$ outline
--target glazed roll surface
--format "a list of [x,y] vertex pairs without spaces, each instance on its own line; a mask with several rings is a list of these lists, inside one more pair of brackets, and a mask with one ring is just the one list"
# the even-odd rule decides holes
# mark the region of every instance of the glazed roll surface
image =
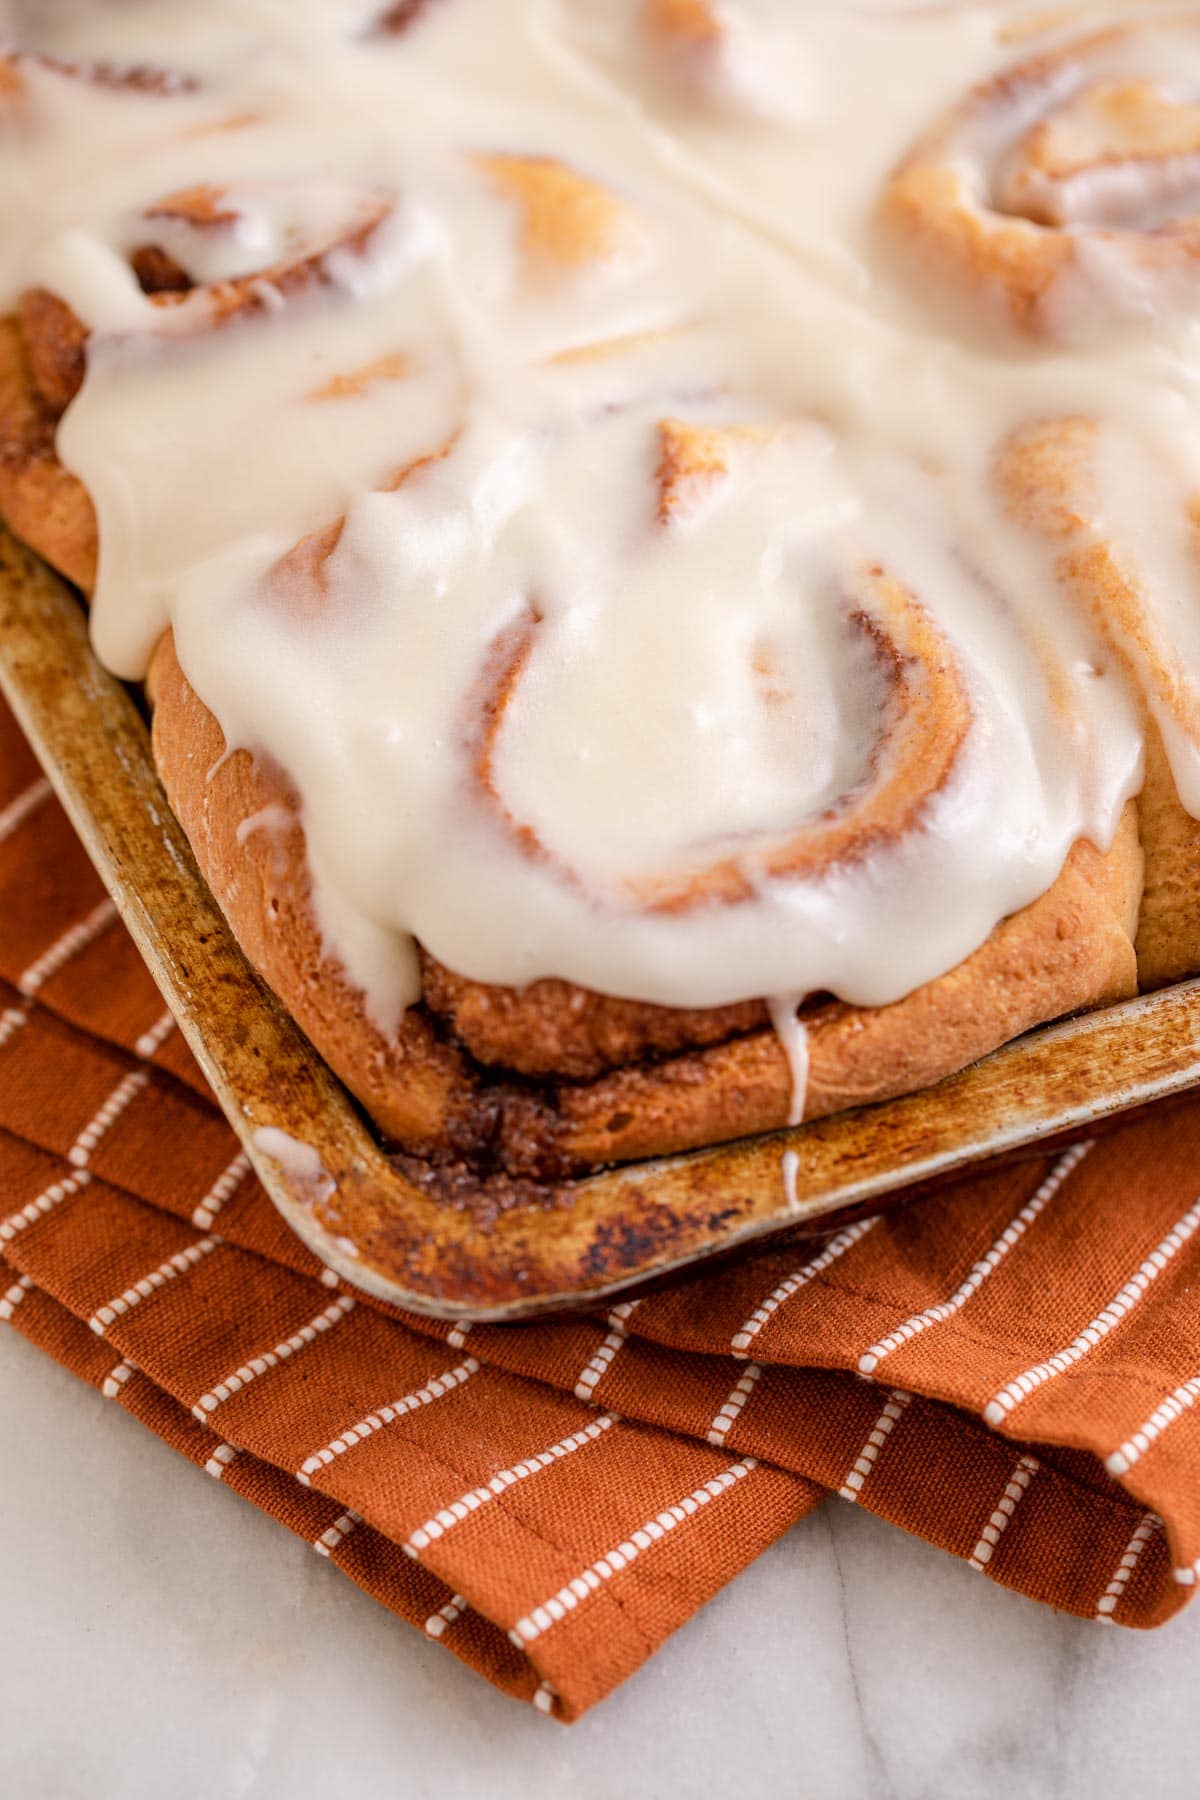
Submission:
[[1033,1025],[1200,969],[1200,658],[1194,312],[1200,129],[1186,83],[1200,16],[1177,8],[1100,4],[1048,22],[1034,5],[733,2],[444,0],[393,8],[331,0],[292,22],[268,5],[201,0],[180,33],[164,0],[107,10],[79,0],[34,20],[0,60],[0,130],[19,151],[0,174],[0,514],[90,597],[96,649],[119,676],[149,680],[158,766],[202,867],[249,956],[399,1151],[516,1180],[554,1181],[602,1164],[694,1148],[928,1085]]

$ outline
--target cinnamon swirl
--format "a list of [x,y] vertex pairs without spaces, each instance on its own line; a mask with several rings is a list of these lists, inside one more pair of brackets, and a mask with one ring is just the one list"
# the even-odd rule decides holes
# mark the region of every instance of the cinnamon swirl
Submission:
[[1101,333],[1120,323],[1134,327],[1155,311],[1194,312],[1200,292],[1200,115],[1187,74],[1200,52],[1200,16],[1185,8],[1155,19],[1150,8],[1133,7],[1136,20],[1065,37],[983,81],[928,134],[891,177],[884,203],[887,218],[920,278],[934,275],[984,299],[993,314],[1005,314],[1019,330],[1061,341]]

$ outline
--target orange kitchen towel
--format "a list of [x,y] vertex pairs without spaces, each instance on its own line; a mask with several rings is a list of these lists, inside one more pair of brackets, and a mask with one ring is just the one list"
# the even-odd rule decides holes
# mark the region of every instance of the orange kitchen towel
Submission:
[[1148,1116],[1089,1145],[975,1176],[914,1205],[847,1226],[823,1244],[780,1247],[597,1317],[512,1328],[431,1324],[347,1291],[286,1229],[256,1182],[10,716],[0,708],[0,1317],[125,1407],[217,1479],[277,1518],[379,1599],[515,1696],[569,1720],[603,1697],[740,1568],[832,1492],[932,1541],[1004,1585],[1096,1621],[1154,1626],[1186,1602],[1200,1573],[1200,1101]]

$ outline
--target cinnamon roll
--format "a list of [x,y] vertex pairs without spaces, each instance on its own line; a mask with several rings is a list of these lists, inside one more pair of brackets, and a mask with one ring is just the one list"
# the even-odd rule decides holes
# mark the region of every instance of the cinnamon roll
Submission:
[[938,279],[1026,333],[1066,343],[1156,316],[1193,312],[1200,293],[1200,114],[1187,77],[1200,49],[1200,18],[1187,9],[1158,18],[1138,7],[1136,20],[1070,36],[988,77],[942,119],[901,163],[885,190],[884,215],[916,277]]
[[[1020,431],[1002,448],[998,477],[1012,514],[1047,542],[1063,587],[1089,609],[1104,640],[1128,668],[1145,705],[1146,774],[1139,802],[1146,874],[1136,936],[1140,982],[1152,988],[1200,970],[1200,685],[1172,629],[1172,610],[1195,584],[1192,562],[1200,573],[1200,506],[1180,493],[1178,476],[1105,428],[1092,417],[1043,421]],[[1122,502],[1122,487],[1136,496]]]
[[[260,763],[226,755],[220,729],[195,698],[168,640],[155,658],[155,754],[208,877],[253,958],[383,1128],[411,1149],[453,1153],[515,1175],[549,1178],[602,1162],[686,1149],[924,1085],[1052,1011],[1130,993],[1141,861],[1132,806],[1107,854],[1078,843],[1049,891],[1013,916],[960,965],[890,1006],[858,1007],[798,992],[791,1002],[805,1040],[804,1088],[765,1000],[687,1008],[619,999],[555,978],[516,987],[470,980],[421,944],[422,1001],[390,1032],[366,1015],[342,969],[320,962],[313,895],[295,796]],[[689,913],[708,931],[715,912],[754,911],[764,889],[806,887],[819,909],[837,885],[851,904],[861,874],[886,885],[890,861],[899,917],[905,902],[905,865],[942,809],[969,808],[990,704],[920,600],[877,560],[846,561],[832,543],[819,581],[849,681],[861,683],[872,723],[870,738],[844,773],[845,788],[791,827],[762,831],[715,856],[703,840],[683,844],[670,869],[612,870],[603,884],[539,818],[524,815],[506,786],[526,688],[554,678],[551,609],[523,614],[481,649],[481,672],[463,697],[461,777],[470,780],[480,845],[501,835],[529,874],[585,907],[643,919],[660,945]],[[690,525],[741,479],[762,482],[762,458],[829,454],[821,428],[716,427],[661,420],[644,513],[648,543]],[[789,703],[786,647],[766,638],[748,644],[744,687],[765,716]],[[319,580],[336,594],[328,535]],[[1049,666],[1040,672],[1053,706],[1059,675]],[[307,620],[313,609],[292,589],[287,601]],[[986,991],[986,1011],[968,1000]]]
[[[132,335],[147,340],[207,331],[261,315],[273,316],[297,292],[348,278],[348,271],[389,217],[390,203],[368,192],[337,192],[331,184],[283,182],[242,187],[234,199],[216,186],[204,185],[156,200],[122,223],[129,269],[145,297],[146,313]],[[53,292],[37,286],[20,294],[14,318],[0,323],[0,506],[14,528],[81,587],[91,589],[98,548],[95,515],[87,490],[63,467],[54,450],[57,423],[83,384],[89,332],[71,306]],[[241,240],[270,240],[278,250],[262,267],[243,268]],[[321,222],[313,231],[306,222],[314,212]]]

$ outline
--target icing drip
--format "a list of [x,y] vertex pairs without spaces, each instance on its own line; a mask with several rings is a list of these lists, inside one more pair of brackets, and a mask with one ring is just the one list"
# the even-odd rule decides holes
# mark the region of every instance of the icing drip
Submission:
[[769,998],[768,1005],[772,1025],[788,1060],[792,1081],[791,1099],[787,1121],[790,1128],[803,1122],[809,1077],[809,1049],[807,1028],[796,1014],[805,996],[793,993]]
[[275,1127],[258,1127],[253,1134],[255,1149],[278,1165],[294,1194],[310,1204],[328,1200],[336,1191],[336,1183],[325,1168],[317,1150]]
[[800,1161],[798,1152],[788,1150],[781,1158],[781,1171],[787,1204],[790,1211],[799,1212],[801,1204],[797,1192],[797,1183]]

